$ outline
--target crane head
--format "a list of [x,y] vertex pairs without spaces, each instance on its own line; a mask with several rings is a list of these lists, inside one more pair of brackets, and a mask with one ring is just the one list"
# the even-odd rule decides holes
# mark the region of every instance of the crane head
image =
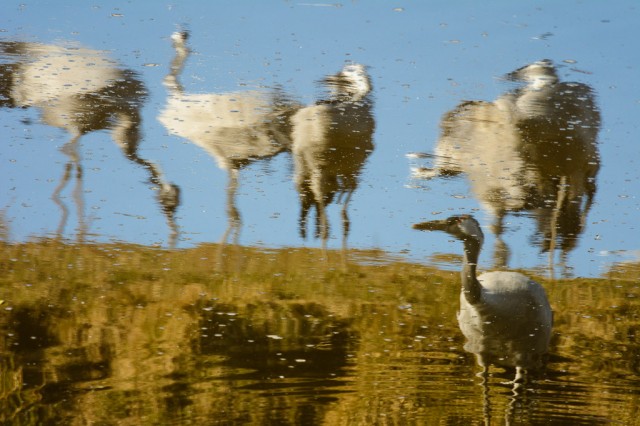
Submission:
[[430,221],[414,224],[413,228],[418,230],[429,231],[443,231],[461,240],[467,240],[471,239],[476,241],[481,245],[484,239],[484,236],[480,226],[476,219],[470,215],[455,215],[443,220]]

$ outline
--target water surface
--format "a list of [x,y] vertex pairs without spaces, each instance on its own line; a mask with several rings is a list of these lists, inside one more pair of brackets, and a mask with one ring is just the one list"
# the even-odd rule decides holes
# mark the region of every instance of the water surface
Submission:
[[[348,2],[341,4],[276,1],[247,4],[228,2],[45,4],[10,1],[0,24],[0,122],[4,141],[0,150],[0,233],[3,243],[0,321],[2,326],[3,420],[19,424],[64,423],[232,423],[336,424],[613,423],[632,424],[637,415],[636,314],[639,193],[637,134],[638,99],[637,6],[632,2],[536,2],[476,4],[469,2]],[[497,365],[484,377],[457,324],[461,244],[444,234],[415,232],[412,223],[473,213],[486,234],[480,269],[526,270],[541,280],[556,314],[546,368],[514,386],[511,368]],[[558,81],[540,88],[512,71],[544,59]]]

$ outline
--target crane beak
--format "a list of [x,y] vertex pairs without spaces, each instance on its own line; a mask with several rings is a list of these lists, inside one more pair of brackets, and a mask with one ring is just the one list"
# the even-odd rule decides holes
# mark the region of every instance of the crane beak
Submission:
[[523,73],[526,68],[530,66],[531,65],[526,65],[524,66],[519,68],[502,76],[501,80],[511,81],[516,82],[521,81],[524,76]]
[[447,220],[436,220],[434,221],[429,221],[425,222],[417,223],[413,225],[413,229],[424,231],[447,231],[448,227],[448,223]]
[[516,82],[522,81],[526,78],[528,73],[533,69],[537,68],[541,68],[546,69],[549,74],[555,74],[555,68],[551,60],[545,59],[529,64],[523,66],[503,76],[502,79],[504,80]]

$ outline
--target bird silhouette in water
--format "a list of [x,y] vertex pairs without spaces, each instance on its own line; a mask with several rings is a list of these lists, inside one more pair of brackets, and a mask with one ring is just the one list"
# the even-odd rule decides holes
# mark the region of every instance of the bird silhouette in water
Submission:
[[362,170],[368,157],[374,149],[373,138],[375,123],[372,113],[373,104],[371,79],[364,64],[351,63],[344,66],[339,73],[327,77],[322,81],[328,92],[328,97],[312,105],[300,109],[292,117],[292,151],[294,162],[295,187],[299,195],[301,206],[299,224],[300,233],[303,239],[307,234],[307,220],[311,210],[316,209],[315,237],[320,237],[325,248],[329,237],[329,222],[327,216],[327,208],[336,198],[343,203],[341,211],[342,221],[342,245],[345,249],[350,226],[348,208],[352,195],[357,188]]
[[241,216],[236,204],[236,195],[239,183],[239,173],[245,167],[257,161],[267,160],[289,149],[291,145],[290,134],[290,117],[299,106],[279,90],[265,91],[257,90],[223,93],[186,93],[179,80],[191,51],[187,44],[189,33],[185,31],[178,31],[171,36],[175,54],[170,70],[164,81],[169,93],[166,104],[158,119],[170,133],[186,139],[205,150],[216,161],[219,168],[226,171],[228,175],[226,190],[226,205],[228,224],[222,239],[224,244],[232,234],[234,242],[237,242],[241,225]]
[[477,265],[484,238],[480,225],[472,216],[461,215],[442,220],[431,221],[415,224],[414,229],[425,231],[443,231],[462,241],[464,252],[461,279],[460,309],[458,315],[459,326],[466,339],[465,350],[476,355],[478,364],[486,371],[490,364],[515,368],[516,372],[515,382],[520,381],[528,370],[541,368],[550,342],[553,319],[553,314],[544,289],[541,285],[525,275],[510,271],[499,271],[487,272],[477,276]]
[[515,212],[528,212],[536,219],[537,229],[534,238],[543,251],[549,251],[549,268],[553,271],[555,249],[559,246],[561,253],[560,263],[564,266],[569,252],[575,247],[578,237],[582,232],[596,192],[596,178],[600,163],[597,142],[597,136],[600,125],[600,115],[592,89],[585,84],[559,81],[556,68],[550,60],[541,60],[528,65],[508,74],[505,79],[524,85],[491,101],[465,101],[443,116],[441,123],[441,133],[433,155],[420,154],[434,159],[433,167],[414,168],[413,176],[420,179],[454,176],[464,172],[470,182],[472,191],[485,210],[493,216],[492,232],[496,235],[495,267],[507,267],[510,250],[502,239],[505,215]]
[[583,230],[596,193],[596,178],[601,164],[597,140],[601,119],[593,90],[588,85],[575,82],[560,82],[556,68],[550,60],[543,60],[523,67],[507,75],[508,79],[527,84],[515,92],[514,101],[517,127],[522,139],[522,152],[527,161],[526,179],[535,175],[536,190],[531,206],[537,221],[539,239],[542,249],[552,255],[558,245],[561,251],[561,264],[565,262],[567,255],[576,245],[579,236]]
[[26,42],[1,41],[0,52],[8,61],[0,65],[0,107],[21,108],[33,107],[40,111],[42,122],[50,126],[64,129],[72,137],[61,149],[69,158],[63,176],[52,197],[62,210],[62,216],[57,234],[62,234],[66,225],[68,210],[61,197],[75,168],[76,184],[73,195],[78,213],[78,239],[82,240],[85,234],[82,166],[77,145],[82,136],[88,133],[103,130],[109,130],[113,139],[127,159],[143,167],[148,174],[149,181],[157,192],[157,199],[170,229],[169,246],[175,245],[179,230],[174,217],[180,201],[179,187],[165,180],[163,172],[158,165],[141,157],[139,153],[141,118],[140,111],[147,95],[145,87],[134,72],[122,68],[104,52],[73,45],[50,45]]

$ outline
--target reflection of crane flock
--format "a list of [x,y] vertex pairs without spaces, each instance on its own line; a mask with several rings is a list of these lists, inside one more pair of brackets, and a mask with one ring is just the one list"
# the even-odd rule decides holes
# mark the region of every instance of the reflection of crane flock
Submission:
[[[505,268],[509,252],[502,239],[505,215],[525,210],[537,220],[536,243],[552,256],[558,246],[563,261],[576,244],[595,196],[599,157],[596,141],[601,119],[590,87],[580,83],[560,82],[554,65],[548,59],[524,66],[506,77],[523,85],[491,102],[466,100],[444,115],[432,167],[416,169],[414,176],[427,179],[466,173],[475,197],[494,218],[492,229],[496,236],[495,264]],[[314,234],[325,247],[329,236],[328,205],[342,202],[342,241],[345,248],[350,225],[348,212],[349,202],[358,186],[362,169],[373,149],[374,120],[371,80],[364,65],[347,63],[341,71],[322,80],[327,96],[311,105],[300,105],[280,89],[239,91],[228,93],[186,93],[179,81],[190,52],[185,31],[171,35],[175,53],[165,84],[168,90],[167,102],[158,117],[169,133],[184,138],[205,150],[228,175],[226,208],[228,223],[223,242],[232,234],[237,241],[242,218],[235,202],[241,170],[248,165],[288,151],[293,161],[293,179],[300,202],[299,231],[306,238],[309,216],[315,212]],[[61,180],[52,197],[63,212],[58,232],[62,234],[68,213],[61,196],[75,168],[77,184],[73,193],[78,213],[80,237],[86,232],[83,216],[82,173],[77,143],[83,134],[107,129],[126,158],[142,166],[147,172],[170,228],[170,246],[174,245],[178,233],[175,217],[179,202],[179,187],[168,182],[158,166],[139,156],[141,109],[146,97],[145,87],[133,72],[123,69],[101,52],[80,47],[0,41],[0,107],[36,107],[45,124],[67,130],[71,137],[62,150],[70,157]]]
[[[256,161],[269,159],[283,152],[292,152],[295,165],[295,185],[301,200],[301,234],[310,210],[315,207],[317,234],[325,245],[328,238],[327,204],[343,196],[343,245],[350,225],[347,210],[349,201],[356,188],[363,165],[372,150],[373,121],[370,100],[371,82],[364,66],[350,63],[339,73],[324,80],[331,96],[313,106],[303,107],[286,96],[281,90],[202,94],[185,92],[179,80],[190,51],[187,45],[187,32],[172,34],[175,55],[165,83],[170,95],[158,118],[170,133],[184,138],[199,146],[215,159],[219,167],[228,173],[227,204],[228,226],[222,240],[226,241],[232,233],[237,241],[242,220],[235,201],[240,170]],[[83,134],[110,129],[112,137],[127,158],[145,168],[157,193],[157,199],[170,227],[169,246],[174,247],[178,232],[175,216],[179,203],[179,187],[166,181],[159,167],[139,156],[141,116],[140,110],[146,98],[146,88],[132,71],[122,69],[102,52],[74,46],[62,46],[17,42],[0,42],[0,49],[4,62],[0,64],[0,107],[35,107],[40,109],[43,123],[66,130],[72,138],[61,149],[69,158],[63,177],[51,197],[63,212],[57,234],[63,234],[69,212],[61,196],[75,168],[77,181],[73,196],[78,213],[78,238],[82,241],[86,232],[81,162],[76,144]]]
[[82,135],[99,130],[110,130],[114,140],[128,159],[144,167],[149,175],[149,180],[158,191],[158,200],[170,226],[170,241],[174,241],[177,233],[174,215],[179,202],[178,187],[165,181],[158,166],[140,157],[138,153],[140,138],[140,110],[146,96],[145,88],[133,72],[121,69],[102,52],[73,46],[59,46],[17,42],[0,42],[0,53],[11,60],[8,64],[0,64],[0,107],[34,107],[40,110],[42,119],[45,124],[63,129],[69,133],[71,138],[62,149],[69,157],[63,177],[52,197],[63,211],[58,233],[62,233],[66,224],[68,212],[60,197],[75,167],[77,183],[73,195],[78,212],[78,238],[83,239],[85,231],[83,207],[82,170],[77,144]]
[[504,216],[511,212],[531,211],[538,225],[536,237],[543,251],[549,251],[551,260],[556,246],[560,246],[562,262],[573,248],[582,230],[596,191],[595,179],[600,165],[596,139],[600,124],[600,116],[590,87],[579,83],[559,82],[555,67],[549,60],[542,60],[519,69],[507,75],[510,80],[526,83],[523,87],[502,96],[493,102],[475,101],[463,102],[443,117],[441,124],[441,134],[435,149],[434,167],[416,169],[413,176],[428,179],[438,176],[450,176],[465,172],[471,184],[472,191],[485,210],[494,217],[493,231],[497,238],[495,261],[498,266],[506,266],[509,251],[501,240]]
[[371,89],[369,77],[361,64],[348,64],[338,75],[327,77],[325,81],[331,92],[331,98],[309,107],[301,107],[279,91],[269,92],[255,91],[203,94],[185,93],[179,79],[189,54],[186,31],[172,35],[175,54],[170,73],[164,80],[170,94],[166,105],[158,118],[170,133],[184,138],[199,146],[215,159],[219,167],[228,172],[227,197],[228,228],[222,239],[224,243],[232,232],[237,240],[240,227],[240,215],[235,202],[239,170],[257,160],[266,160],[286,151],[292,151],[294,159],[296,188],[301,195],[301,227],[303,235],[307,216],[312,206],[317,209],[317,234],[325,244],[328,237],[328,225],[326,217],[326,207],[336,195],[345,194],[342,211],[344,227],[343,244],[348,230],[347,203],[356,187],[361,169],[372,148],[373,122],[370,101],[367,96]]

